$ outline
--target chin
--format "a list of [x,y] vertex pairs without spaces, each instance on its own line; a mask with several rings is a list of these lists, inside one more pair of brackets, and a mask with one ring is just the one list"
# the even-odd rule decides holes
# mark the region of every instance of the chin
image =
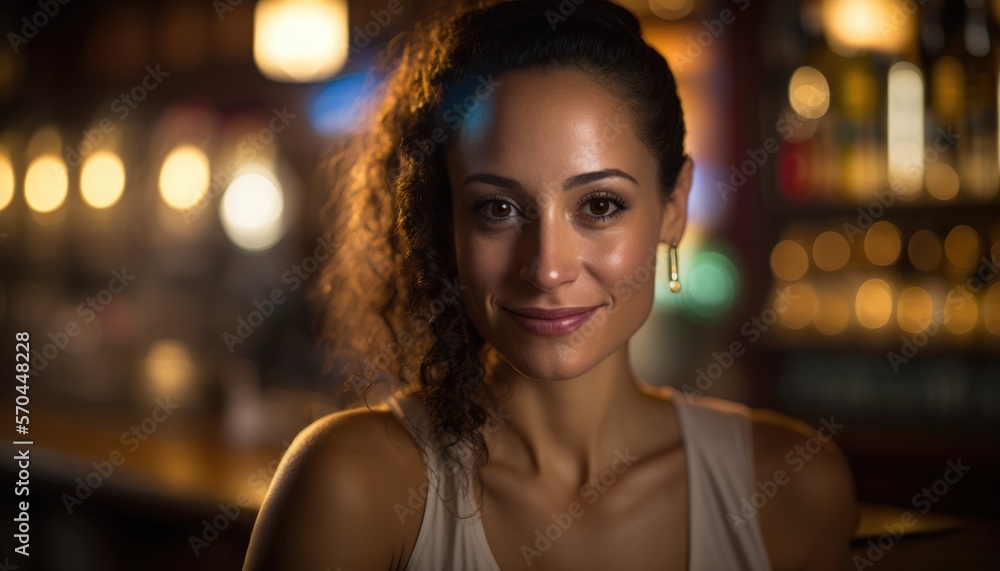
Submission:
[[581,366],[574,363],[545,363],[523,359],[519,359],[515,361],[504,359],[507,364],[521,375],[532,380],[545,381],[561,381],[570,380],[579,376],[587,372],[592,367]]
[[510,350],[502,344],[494,346],[504,364],[527,378],[543,381],[554,381],[569,380],[580,376],[591,370],[610,353],[598,355],[585,344],[579,347],[573,347],[567,342],[556,341],[539,347]]

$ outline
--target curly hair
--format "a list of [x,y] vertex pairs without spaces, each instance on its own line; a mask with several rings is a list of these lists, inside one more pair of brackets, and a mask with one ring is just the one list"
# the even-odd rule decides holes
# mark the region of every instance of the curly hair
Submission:
[[629,124],[656,159],[663,196],[669,197],[686,156],[683,150],[685,128],[674,77],[663,57],[642,39],[639,21],[630,11],[608,0],[462,0],[450,10],[440,9],[427,27],[419,24],[409,36],[401,35],[390,41],[379,64],[390,70],[373,105],[363,115],[369,128],[338,150],[328,167],[336,179],[323,215],[338,247],[324,267],[318,285],[325,304],[321,339],[331,366],[336,360],[349,376],[344,391],[365,392],[380,381],[406,382],[424,404],[436,435],[448,450],[461,443],[459,454],[474,461],[476,472],[488,462],[489,453],[481,430],[488,417],[482,388],[489,345],[470,323],[458,294],[456,262],[450,236],[451,197],[443,151],[466,116],[459,112],[484,80],[512,70],[573,70],[587,73],[624,102]]

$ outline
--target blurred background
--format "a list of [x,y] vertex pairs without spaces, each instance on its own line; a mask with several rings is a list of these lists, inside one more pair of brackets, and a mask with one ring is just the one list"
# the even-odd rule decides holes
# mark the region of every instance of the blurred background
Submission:
[[[239,569],[257,510],[282,453],[299,429],[356,399],[339,375],[325,370],[317,342],[319,300],[308,295],[332,243],[318,216],[329,182],[323,165],[333,147],[359,129],[358,111],[383,77],[373,65],[389,41],[431,16],[430,3],[401,0],[265,0],[87,1],[6,1],[0,13],[6,44],[0,48],[0,313],[9,381],[0,394],[14,416],[9,451],[29,450],[30,470],[9,457],[1,466],[11,497],[3,561],[22,569]],[[818,428],[824,420],[842,425],[834,439],[851,461],[865,515],[853,552],[883,569],[972,569],[997,561],[986,546],[1000,535],[1000,499],[993,486],[1000,475],[1000,153],[998,142],[1000,3],[994,0],[626,0],[643,22],[645,38],[667,58],[678,77],[696,169],[688,231],[680,247],[681,293],[671,294],[658,274],[655,310],[630,346],[636,370],[648,382],[786,412]],[[909,511],[918,523],[902,539],[883,535]],[[18,553],[18,527],[30,529],[30,558]],[[26,384],[13,359],[26,352],[30,367]],[[17,345],[19,331],[30,334],[30,349]],[[29,500],[27,522],[17,502]]]

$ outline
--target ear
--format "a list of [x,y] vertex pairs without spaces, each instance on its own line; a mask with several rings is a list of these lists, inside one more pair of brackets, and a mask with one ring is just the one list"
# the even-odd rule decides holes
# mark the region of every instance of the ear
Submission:
[[680,241],[686,226],[688,200],[692,185],[693,175],[693,162],[690,158],[686,158],[675,182],[672,194],[663,204],[663,215],[659,240],[668,244],[673,240]]

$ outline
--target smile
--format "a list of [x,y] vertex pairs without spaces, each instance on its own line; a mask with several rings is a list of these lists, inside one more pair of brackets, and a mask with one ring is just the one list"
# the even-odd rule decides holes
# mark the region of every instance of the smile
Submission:
[[565,334],[577,329],[593,316],[601,306],[581,307],[554,309],[549,310],[538,308],[519,308],[515,310],[503,308],[519,326],[529,333],[537,335],[550,336]]

